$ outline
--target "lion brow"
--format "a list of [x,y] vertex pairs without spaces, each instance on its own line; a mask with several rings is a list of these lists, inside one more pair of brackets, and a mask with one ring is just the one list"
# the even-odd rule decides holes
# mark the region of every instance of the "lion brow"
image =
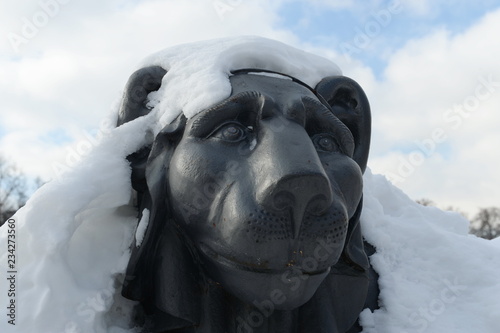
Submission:
[[246,91],[232,96],[208,109],[199,113],[194,119],[190,127],[190,132],[196,136],[204,136],[210,133],[209,129],[214,127],[224,120],[244,118],[250,119],[253,122],[260,117],[265,99],[264,95],[256,91]]

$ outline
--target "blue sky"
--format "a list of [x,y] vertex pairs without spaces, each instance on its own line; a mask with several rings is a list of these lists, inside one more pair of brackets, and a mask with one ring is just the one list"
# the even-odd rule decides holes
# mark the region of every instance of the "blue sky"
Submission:
[[[429,0],[371,1],[345,0],[279,0],[271,2],[260,0],[139,0],[127,1],[27,0],[22,2],[4,1],[0,6],[0,153],[18,165],[32,178],[39,176],[46,180],[54,178],[54,163],[64,162],[69,153],[88,138],[89,133],[98,133],[100,121],[108,116],[120,99],[121,89],[142,58],[160,49],[180,43],[237,35],[262,35],[326,57],[341,66],[344,74],[358,81],[365,90],[372,106],[373,132],[369,165],[372,171],[388,176],[397,175],[410,160],[420,162],[418,142],[430,142],[433,132],[441,129],[445,136],[444,142],[431,143],[432,153],[396,184],[412,198],[428,197],[443,207],[454,205],[472,213],[479,207],[499,205],[500,174],[495,170],[500,161],[494,152],[500,143],[499,122],[500,82],[500,41],[496,34],[500,29],[500,4],[495,0],[471,1]],[[477,102],[465,116],[453,114],[461,120],[456,129],[444,117],[456,105],[462,106]],[[377,22],[376,16],[392,9],[388,24]],[[36,24],[35,36],[25,36],[26,24]],[[26,39],[16,47],[12,42],[13,34]],[[360,34],[373,31],[365,46]],[[346,52],[346,44],[358,49],[353,53]],[[225,6],[225,12],[217,12],[217,5]]]
[[[357,3],[351,6],[336,8],[331,8],[302,1],[288,1],[279,10],[281,17],[280,27],[291,31],[304,42],[332,48],[343,54],[342,43],[348,43],[354,46],[353,40],[357,35],[366,34],[365,30],[369,22],[377,22],[377,17],[381,17],[382,13],[390,13],[390,24],[385,27],[380,25],[383,42],[378,38],[360,52],[355,54],[356,58],[371,66],[376,75],[381,75],[387,64],[386,57],[388,51],[400,48],[411,39],[422,37],[439,27],[444,28],[454,34],[460,34],[490,11],[500,7],[496,1],[435,1],[432,7],[420,14],[400,1],[380,1],[376,3]],[[397,9],[396,13],[388,10],[392,5]]]

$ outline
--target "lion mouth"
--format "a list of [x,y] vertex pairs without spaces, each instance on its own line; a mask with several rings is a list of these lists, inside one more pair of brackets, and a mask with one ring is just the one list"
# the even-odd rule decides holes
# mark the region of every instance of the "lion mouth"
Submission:
[[207,258],[212,261],[232,269],[236,269],[242,271],[247,271],[255,273],[270,274],[282,274],[288,271],[294,271],[295,274],[299,274],[311,276],[318,275],[322,275],[330,271],[330,267],[314,271],[306,271],[298,265],[292,260],[288,262],[281,268],[270,268],[268,260],[260,262],[258,258],[256,263],[239,260],[234,257],[228,257],[218,253],[202,242],[200,246],[201,253]]

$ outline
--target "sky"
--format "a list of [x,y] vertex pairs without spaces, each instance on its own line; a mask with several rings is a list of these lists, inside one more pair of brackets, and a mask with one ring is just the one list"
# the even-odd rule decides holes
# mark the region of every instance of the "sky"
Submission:
[[16,165],[31,178],[40,177],[45,181],[56,178],[68,167],[82,158],[107,129],[105,121],[119,100],[125,83],[142,59],[154,52],[176,44],[228,36],[257,35],[278,40],[298,48],[326,57],[339,65],[345,75],[354,79],[363,87],[371,103],[373,124],[371,153],[368,165],[374,173],[384,174],[413,199],[429,198],[442,208],[453,206],[473,216],[480,207],[499,206],[500,174],[497,170],[500,160],[497,149],[500,145],[500,67],[497,62],[500,57],[500,5],[497,1],[429,0],[360,1],[352,0],[278,0],[270,2],[262,0],[103,0],[5,0],[0,3],[0,155]]

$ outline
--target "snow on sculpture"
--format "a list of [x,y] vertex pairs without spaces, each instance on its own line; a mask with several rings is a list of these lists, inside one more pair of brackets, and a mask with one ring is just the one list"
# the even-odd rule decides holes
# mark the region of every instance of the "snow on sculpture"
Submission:
[[[290,332],[312,320],[306,331],[335,332],[337,310],[353,314],[364,307],[357,302],[367,290],[366,270],[368,263],[361,248],[361,234],[377,250],[369,259],[379,276],[379,309],[364,309],[359,318],[364,333],[421,332],[498,332],[500,288],[500,248],[497,241],[486,241],[467,234],[467,222],[457,214],[417,205],[382,176],[372,175],[368,168],[363,175],[363,209],[357,225],[359,210],[348,203],[360,202],[360,170],[364,169],[368,141],[353,129],[362,117],[352,121],[341,110],[358,107],[351,92],[358,89],[352,81],[336,99],[342,107],[333,110],[339,121],[330,121],[338,132],[332,137],[316,133],[324,124],[313,110],[328,109],[336,80],[322,78],[342,75],[337,66],[327,60],[264,38],[239,37],[177,46],[151,56],[138,67],[151,70],[136,85],[127,87],[123,104],[135,112],[121,112],[119,123],[88,156],[60,179],[43,186],[13,218],[0,229],[0,248],[7,249],[9,230],[16,229],[15,325],[10,324],[6,315],[0,322],[0,332],[100,332],[123,333],[141,332],[139,325],[155,322],[154,318],[141,324],[140,308],[153,315],[159,313],[157,325],[188,327],[199,320],[205,331],[223,332],[218,324],[254,333],[265,330]],[[274,180],[285,170],[299,166],[308,172],[320,165],[325,172],[306,178],[310,184],[326,177],[333,191],[319,185],[317,190],[298,191],[295,180],[264,183],[263,190],[240,191],[243,204],[230,205],[217,211],[199,209],[223,196],[234,203],[237,180],[253,187],[264,178],[255,163],[245,167],[245,160],[260,155],[264,146],[274,146],[278,154],[265,156],[262,168],[276,167],[267,177]],[[339,251],[325,252],[319,250],[317,263],[301,256],[301,251],[315,254],[316,247],[282,249],[283,244],[306,243],[312,240],[346,239],[339,261],[317,287],[308,283],[325,273],[324,268],[338,259]],[[298,296],[286,290],[267,300],[267,288],[275,282],[244,275],[257,271],[272,273],[279,270],[288,254],[291,273],[286,287],[297,286]],[[163,221],[172,234],[162,231],[160,205],[152,205],[152,193],[169,195],[184,189],[194,197],[176,196],[171,221]],[[239,150],[241,155],[215,153],[226,173],[190,178],[200,167],[217,169],[217,163],[203,149],[217,151],[222,145]],[[207,310],[219,315],[223,288],[235,322],[207,322]],[[353,268],[353,275],[343,275],[359,281],[359,289],[325,288],[325,283]],[[318,155],[335,155],[334,160],[354,171],[344,177],[358,184],[348,189],[341,182],[331,163]],[[347,310],[334,304],[339,298],[330,291],[358,292]],[[175,281],[180,269],[193,288],[176,289],[157,280]],[[182,250],[165,261],[158,257],[178,250],[181,239],[191,244],[188,251]],[[307,158],[299,161],[285,150],[287,140]],[[241,280],[222,280],[226,270],[243,271]],[[122,290],[128,296],[149,295],[142,306],[121,296]],[[340,228],[348,216],[349,228],[337,236],[328,234],[329,228]],[[0,251],[0,270],[6,273],[9,252]],[[147,266],[148,253],[154,254],[150,260],[157,265],[155,274],[139,269]],[[11,281],[1,278],[0,294],[7,295]],[[134,190],[141,206],[155,208],[138,210],[130,200]],[[228,219],[240,220],[242,216],[249,227],[233,227]],[[244,202],[265,202],[263,214]],[[303,308],[302,319],[293,320],[291,307]],[[324,207],[346,194],[351,194],[330,211]],[[186,162],[190,150],[203,148],[192,163]],[[207,272],[208,289],[201,288],[197,278]],[[285,226],[287,209],[293,217],[304,211],[305,221],[289,218]],[[292,160],[291,166],[274,162],[279,156]],[[311,223],[326,210],[330,220]],[[224,110],[230,109],[234,117],[225,123]],[[340,319],[347,327],[358,315]],[[176,164],[167,170],[168,153]],[[208,133],[202,133],[207,123],[216,127]],[[282,318],[271,324],[268,319],[282,313]],[[321,294],[306,300],[315,287]],[[165,288],[148,294],[148,286]],[[228,254],[226,245],[235,245],[236,251]],[[201,217],[213,223],[196,224]],[[294,94],[280,94],[284,86]],[[117,109],[109,119],[117,123]],[[158,304],[152,296],[165,295]],[[157,252],[151,250],[151,244],[160,244]],[[2,295],[1,308],[9,311]],[[267,114],[273,104],[279,111]],[[242,106],[251,112],[234,112]],[[313,159],[311,145],[319,153]],[[204,183],[201,194],[194,189]],[[247,298],[256,293],[256,303]],[[251,312],[241,302],[254,306]],[[259,213],[268,220],[260,223]],[[211,303],[200,307],[199,300]],[[256,265],[247,269],[251,259]],[[291,296],[288,304],[282,296]],[[208,242],[218,237],[222,242]],[[143,212],[139,225],[138,211]]]

